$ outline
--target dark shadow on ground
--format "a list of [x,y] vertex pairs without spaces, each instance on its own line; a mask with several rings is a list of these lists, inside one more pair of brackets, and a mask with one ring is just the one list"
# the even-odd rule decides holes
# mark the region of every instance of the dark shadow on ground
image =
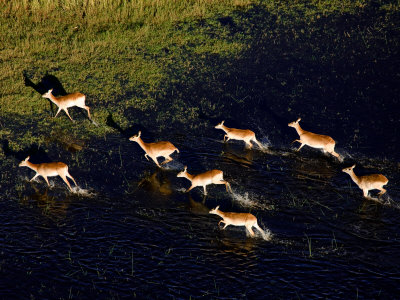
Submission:
[[114,129],[120,133],[122,135],[127,138],[128,138],[134,135],[138,134],[139,131],[142,131],[143,134],[147,136],[151,136],[151,133],[147,131],[145,127],[141,125],[137,124],[124,129],[115,121],[111,113],[109,113],[106,120],[106,125]]
[[67,93],[59,80],[56,76],[49,74],[47,74],[36,84],[28,77],[26,73],[23,73],[24,81],[25,86],[31,87],[37,92],[41,95],[42,95],[48,91],[48,90],[53,89],[53,94],[56,96],[62,96],[67,94]]
[[[52,92],[54,96],[60,96],[67,95],[67,93],[61,83],[59,79],[55,76],[50,74],[46,74],[39,82],[35,84],[28,76],[25,72],[23,74],[25,86],[33,88],[33,89],[41,95],[42,95],[51,89],[53,89],[53,92]],[[55,113],[54,109],[54,105],[51,101],[47,99],[49,101],[52,115],[56,114]]]
[[7,140],[1,140],[1,143],[4,154],[9,157],[13,157],[19,161],[23,161],[26,157],[31,156],[30,161],[34,163],[51,162],[46,152],[36,144],[33,144],[27,148],[19,151],[15,151],[10,148],[9,145],[9,141]]

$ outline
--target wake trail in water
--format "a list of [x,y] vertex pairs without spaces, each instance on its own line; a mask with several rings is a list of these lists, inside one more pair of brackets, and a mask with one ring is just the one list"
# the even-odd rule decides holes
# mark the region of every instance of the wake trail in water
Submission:
[[254,196],[249,196],[249,192],[245,192],[243,195],[232,191],[231,194],[232,199],[240,204],[241,206],[251,208],[255,208],[263,210],[272,210],[273,206],[272,205],[260,203],[254,200],[253,201]]
[[163,169],[169,170],[173,170],[177,171],[178,170],[180,171],[184,169],[184,165],[180,162],[176,160],[174,160],[172,161],[167,164],[162,166]]
[[342,162],[346,159],[354,160],[353,154],[352,156],[348,151],[341,149],[339,150],[341,151],[336,151],[340,156],[340,162]]
[[272,144],[268,136],[259,128],[259,130],[261,133],[261,138],[259,139],[258,140],[262,146],[262,148],[260,150],[265,153],[272,154],[270,149],[272,146]]
[[259,140],[263,148],[259,150],[261,151],[268,154],[272,155],[283,156],[287,156],[292,154],[293,153],[283,150],[283,148],[277,150],[273,150],[271,149],[273,145],[269,138],[267,134],[265,134],[263,130],[260,128],[258,128],[261,133],[261,137]]
[[383,202],[379,200],[378,200],[382,205],[396,209],[399,209],[400,211],[400,203],[395,202],[389,195],[385,195],[381,197],[385,198],[385,201]]

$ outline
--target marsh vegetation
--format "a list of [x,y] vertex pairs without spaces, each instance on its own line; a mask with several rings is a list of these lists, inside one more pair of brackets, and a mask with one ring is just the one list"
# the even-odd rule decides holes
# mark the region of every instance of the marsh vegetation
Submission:
[[[21,1],[0,1],[0,192],[0,246],[0,294],[10,298],[111,298],[136,297],[163,298],[253,298],[270,295],[274,298],[392,298],[400,292],[396,282],[399,272],[399,139],[400,17],[398,4],[390,1],[231,1],[166,1],[25,0]],[[222,231],[216,225],[219,219],[207,212],[219,205],[223,211],[246,212],[255,215],[261,228],[272,230],[272,241],[246,237],[244,230],[231,226]],[[335,151],[343,157],[343,162],[306,146],[298,154],[290,143],[299,136],[286,124],[300,117],[305,129],[331,136],[336,142]],[[29,155],[34,163],[63,161],[79,185],[69,192],[60,178],[50,178],[50,187],[41,179],[29,182],[34,173],[17,165]],[[381,202],[366,200],[356,185],[341,170],[356,163],[358,175],[382,173],[390,180]],[[143,150],[128,139],[139,132],[149,141],[170,141],[181,151],[161,169],[143,157]],[[222,186],[207,186],[208,196],[204,198],[201,187],[184,194],[190,183],[175,176],[186,166],[195,174],[214,169],[221,169],[233,192],[228,194]],[[96,127],[81,108],[69,108],[74,124],[64,113],[53,119],[58,108],[41,96],[52,88],[55,97],[77,92],[84,94]],[[223,120],[232,128],[250,128],[267,151],[245,149],[242,141],[223,142],[222,132],[214,128]]]

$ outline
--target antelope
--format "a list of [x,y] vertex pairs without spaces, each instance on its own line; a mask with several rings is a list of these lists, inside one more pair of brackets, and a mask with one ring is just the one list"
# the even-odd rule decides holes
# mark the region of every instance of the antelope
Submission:
[[223,212],[219,210],[219,205],[215,208],[210,210],[209,213],[211,214],[215,214],[223,218],[223,219],[219,221],[218,225],[219,227],[220,223],[224,223],[225,224],[223,228],[221,229],[225,229],[225,228],[230,225],[237,226],[245,226],[246,228],[249,232],[252,237],[255,235],[253,229],[252,231],[252,227],[254,227],[259,230],[262,235],[264,236],[266,235],[263,229],[260,228],[257,222],[257,219],[253,214],[249,213],[241,213],[227,212]]
[[157,166],[161,168],[161,167],[157,160],[157,157],[163,157],[166,159],[160,164],[163,165],[173,160],[170,156],[176,150],[178,154],[179,151],[173,144],[168,141],[161,141],[153,143],[145,143],[141,138],[141,131],[139,131],[138,134],[131,137],[128,139],[131,141],[137,142],[142,149],[146,152],[144,156],[149,161],[149,157],[155,162]]
[[249,147],[251,149],[253,145],[252,145],[251,141],[255,142],[261,148],[259,149],[263,149],[263,147],[261,143],[256,139],[255,134],[253,131],[245,129],[246,130],[242,129],[229,128],[224,125],[224,121],[223,121],[214,127],[217,129],[221,129],[226,133],[224,136],[224,142],[231,140],[229,139],[237,140],[241,140],[245,142]]
[[76,187],[77,184],[73,177],[69,174],[68,170],[68,166],[64,163],[60,162],[42,163],[36,164],[29,162],[30,155],[19,164],[19,168],[24,166],[28,167],[36,172],[35,176],[29,181],[33,181],[39,175],[43,177],[49,186],[50,186],[49,182],[47,177],[60,176],[67,185],[70,191],[72,192],[72,189],[69,182],[68,183],[67,177],[72,179]]
[[287,126],[295,128],[300,138],[293,141],[292,143],[297,142],[301,143],[300,147],[295,151],[299,151],[304,145],[319,149],[322,149],[324,153],[327,152],[339,159],[340,159],[340,155],[334,151],[335,141],[329,136],[312,133],[304,130],[300,127],[299,123],[302,119],[298,117],[297,121],[291,122]]
[[214,169],[197,175],[193,175],[188,173],[187,170],[187,166],[185,166],[183,171],[179,172],[177,176],[178,177],[182,177],[186,178],[191,181],[191,187],[185,191],[188,192],[198,186],[203,186],[205,196],[206,194],[207,196],[206,185],[213,184],[225,184],[227,193],[228,192],[232,192],[231,188],[229,183],[223,179],[223,171]]
[[90,110],[88,106],[85,105],[85,101],[86,97],[84,94],[80,93],[76,93],[68,94],[64,96],[55,97],[52,93],[53,89],[50,89],[49,91],[42,95],[43,98],[47,98],[58,106],[58,110],[54,118],[56,118],[59,113],[63,109],[72,122],[73,120],[71,117],[68,112],[68,108],[70,107],[77,106],[86,110],[87,110],[89,119],[91,120]]
[[358,186],[363,192],[363,196],[366,198],[370,198],[368,195],[369,190],[371,190],[376,189],[382,191],[378,194],[379,198],[387,191],[382,187],[388,183],[388,179],[383,175],[379,174],[372,174],[361,176],[357,176],[354,172],[355,165],[352,166],[344,169],[342,171],[350,175],[351,178]]

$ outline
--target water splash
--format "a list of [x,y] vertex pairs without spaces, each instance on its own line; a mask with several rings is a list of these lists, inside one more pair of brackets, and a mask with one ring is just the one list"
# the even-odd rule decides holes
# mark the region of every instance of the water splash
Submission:
[[263,148],[258,150],[262,151],[261,152],[272,155],[277,155],[277,152],[272,150],[271,151],[271,147],[270,149],[269,146],[263,143],[262,142]]
[[341,149],[339,150],[341,151],[336,150],[336,151],[340,156],[341,157],[340,162],[342,162],[346,159],[354,160],[354,159],[353,155],[348,152],[348,151]]
[[268,136],[263,136],[260,140],[261,145],[266,148],[269,147],[273,146],[272,145],[272,144]]
[[250,195],[249,195],[248,191],[243,194],[235,193],[237,192],[232,191],[231,195],[233,200],[239,203],[240,205],[244,207],[255,208],[263,210],[271,210],[273,209],[273,205],[258,203],[260,202],[253,200],[257,197]]
[[65,184],[64,182],[60,183],[57,183],[56,180],[51,179],[47,179],[49,180],[49,185],[47,185],[46,181],[41,176],[34,178],[36,179],[30,180],[32,179],[26,176],[21,176],[22,180],[30,183],[34,183],[39,185],[43,185],[43,187],[47,187],[51,189],[58,188],[65,188],[63,187],[69,188]]
[[[271,231],[267,228],[264,226],[262,226],[258,225],[264,230],[262,231],[258,231],[261,237],[266,241],[271,241],[273,237],[273,235]],[[266,229],[263,229],[264,228]]]
[[176,160],[174,160],[162,166],[163,169],[170,170],[180,171],[184,169],[184,164]]
[[183,188],[177,188],[176,191],[180,192],[185,193],[187,189]]
[[259,127],[259,131],[262,133],[262,137],[259,140],[263,148],[261,149],[260,150],[265,153],[270,153],[271,150],[268,148],[272,147],[272,144],[268,136],[261,131]]
[[257,205],[257,203],[251,199],[249,197],[249,193],[247,192],[244,193],[244,195],[239,194],[232,191],[231,195],[233,199],[234,200],[238,202],[243,206],[249,207],[253,207]]
[[373,197],[369,195],[366,199],[372,201],[376,202],[377,204],[392,208],[399,209],[400,209],[400,203],[397,203],[395,200],[391,199],[393,198],[386,193],[384,195],[379,198],[377,197]]
[[266,241],[271,241],[271,240],[273,236],[271,232],[268,228],[264,229],[262,228],[265,226],[259,226],[261,229],[261,231],[254,227],[252,227],[254,234],[254,236],[251,236],[250,232],[246,229],[245,228],[246,235],[247,237],[252,238],[260,238]]
[[84,189],[78,186],[74,186],[73,188],[72,186],[72,193],[76,194],[80,196],[89,197],[91,198],[97,196],[97,193],[92,190],[86,189]]

